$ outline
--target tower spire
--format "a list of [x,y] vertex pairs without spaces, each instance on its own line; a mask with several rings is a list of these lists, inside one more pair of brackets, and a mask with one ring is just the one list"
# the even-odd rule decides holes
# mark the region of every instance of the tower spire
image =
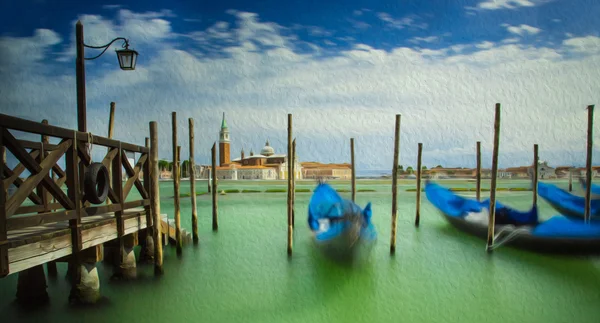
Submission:
[[225,118],[225,112],[223,112],[222,122],[221,127],[221,129],[226,129],[228,128],[227,125]]

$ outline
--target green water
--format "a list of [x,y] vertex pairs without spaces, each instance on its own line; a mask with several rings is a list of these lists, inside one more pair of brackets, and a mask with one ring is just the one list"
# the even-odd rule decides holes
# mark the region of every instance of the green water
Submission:
[[[137,282],[110,282],[111,268],[98,263],[103,301],[94,308],[70,308],[67,301],[70,286],[64,278],[67,266],[59,264],[59,278],[48,280],[49,305],[34,311],[21,310],[14,304],[17,274],[0,280],[0,316],[3,322],[85,322],[338,322],[528,322],[600,322],[600,260],[539,255],[502,246],[489,256],[485,251],[485,241],[459,233],[446,224],[422,194],[422,215],[420,229],[414,227],[415,193],[403,191],[413,183],[401,182],[398,196],[399,208],[396,256],[390,256],[391,195],[389,182],[359,182],[358,188],[370,188],[378,191],[357,194],[357,202],[363,206],[369,201],[373,202],[373,220],[378,229],[379,240],[368,262],[354,268],[342,267],[323,258],[311,248],[305,214],[310,193],[296,193],[296,228],[294,234],[294,254],[289,260],[286,253],[286,193],[250,193],[219,196],[219,232],[212,233],[210,195],[198,196],[200,245],[184,247],[183,257],[178,258],[172,244],[164,249],[164,277],[154,279],[152,266],[139,265]],[[531,202],[531,192],[499,192],[498,197],[504,202],[524,210]],[[164,181],[161,185],[161,211],[173,217],[172,183]],[[222,182],[218,189],[266,189],[265,185],[254,182]],[[182,198],[182,226],[191,230],[190,198]],[[539,201],[543,218],[555,214],[545,202]],[[504,187],[526,186],[526,182],[511,181],[498,184]],[[474,183],[449,183],[454,187],[474,187]],[[298,183],[297,188],[313,188],[313,183]],[[188,182],[182,182],[182,194],[189,191]],[[198,191],[206,190],[206,182],[198,182]],[[285,181],[267,187],[285,187]],[[349,188],[348,184],[338,184],[338,188]]]

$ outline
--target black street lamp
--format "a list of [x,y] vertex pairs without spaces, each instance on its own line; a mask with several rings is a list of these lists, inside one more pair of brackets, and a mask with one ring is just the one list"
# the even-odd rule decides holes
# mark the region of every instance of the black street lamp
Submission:
[[[107,44],[102,46],[92,46],[84,44],[83,35],[83,26],[80,20],[76,24],[76,48],[77,52],[76,63],[77,100],[78,118],[78,131],[83,132],[87,132],[86,112],[86,100],[85,77],[85,69],[84,60],[93,60],[102,56],[114,41],[121,40],[125,41],[122,47],[125,49],[116,50],[119,65],[122,70],[134,70],[136,65],[138,53],[137,51],[129,49],[129,41],[121,36],[114,39]],[[84,47],[96,49],[105,49],[98,55],[91,58],[84,58]]]

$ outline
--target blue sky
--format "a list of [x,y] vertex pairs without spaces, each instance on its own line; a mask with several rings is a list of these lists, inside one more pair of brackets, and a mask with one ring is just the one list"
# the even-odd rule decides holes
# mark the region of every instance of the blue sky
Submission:
[[[217,138],[221,115],[225,111],[232,136],[232,157],[238,157],[240,149],[260,151],[267,138],[278,152],[285,152],[287,113],[293,113],[299,158],[303,161],[343,162],[349,160],[349,137],[356,137],[358,167],[365,169],[391,169],[394,115],[402,113],[401,164],[415,164],[417,142],[424,143],[424,165],[474,166],[475,141],[482,141],[484,167],[491,161],[494,103],[503,103],[500,165],[506,167],[530,163],[533,143],[539,144],[541,156],[553,165],[585,164],[586,105],[599,102],[600,84],[597,71],[600,64],[600,38],[594,20],[600,13],[600,4],[594,1],[526,0],[420,1],[271,1],[220,1],[212,3],[191,1],[124,1],[118,2],[22,0],[0,11],[0,50],[4,59],[0,61],[2,91],[0,112],[34,120],[46,118],[53,124],[75,129],[74,23],[82,19],[86,44],[101,45],[118,36],[127,37],[140,55],[136,72],[119,71],[113,47],[99,59],[86,62],[88,127],[95,134],[106,135],[110,100],[117,102],[116,139],[142,144],[150,121],[159,121],[161,158],[171,158],[170,113],[177,110],[182,158],[187,158],[187,118],[194,117],[196,125],[196,162],[209,163],[211,145]],[[97,55],[97,51],[86,49],[87,56]],[[74,113],[58,118],[58,114],[70,111]]]

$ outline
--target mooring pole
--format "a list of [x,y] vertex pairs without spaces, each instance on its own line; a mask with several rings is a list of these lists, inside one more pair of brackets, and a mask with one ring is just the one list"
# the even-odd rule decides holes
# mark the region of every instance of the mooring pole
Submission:
[[176,162],[177,168],[176,175],[174,183],[175,183],[175,214],[174,218],[175,222],[176,242],[176,251],[178,255],[182,254],[182,237],[181,232],[180,195],[180,185],[181,175],[180,158],[181,146],[176,146]]
[[477,201],[480,201],[481,195],[481,142],[477,140],[476,149],[477,149],[476,156],[476,197]]
[[189,164],[190,170],[189,174],[190,178],[190,190],[192,209],[192,221],[193,241],[196,245],[199,241],[198,230],[197,206],[196,197],[196,193],[195,184],[196,180],[195,171],[194,148],[194,141],[195,137],[194,130],[194,122],[193,118],[189,118]]
[[292,163],[291,158],[293,158],[292,135],[292,114],[288,114],[288,143],[287,147],[288,153],[288,161],[287,166],[288,170],[287,175],[288,192],[287,197],[288,226],[287,245],[287,251],[288,255],[292,255],[293,243],[292,204],[292,191],[291,193],[292,185],[292,180],[293,174]]
[[212,180],[212,226],[213,231],[218,231],[218,214],[217,193],[216,160],[216,143],[214,143],[211,149],[211,158],[212,166],[211,170]]
[[356,182],[355,161],[355,155],[354,138],[350,138],[350,143],[351,163],[351,191],[352,193],[351,198],[354,203],[356,199]]
[[539,178],[538,169],[539,158],[538,151],[538,144],[534,144],[534,148],[533,175],[533,189],[532,187],[533,195],[533,206],[537,206],[538,190],[538,182]]
[[160,202],[159,179],[158,154],[159,147],[158,146],[158,129],[156,120],[155,121],[150,122],[150,169],[151,193],[150,191],[152,205],[151,209],[153,220],[154,259],[155,276],[163,273],[163,263],[162,238],[161,226],[162,224],[161,217]]
[[495,224],[496,198],[496,188],[497,182],[498,162],[499,139],[500,127],[500,103],[497,103],[495,109],[494,136],[494,140],[492,160],[492,167],[490,195],[490,205],[489,209],[487,246],[486,247],[487,252],[492,252],[492,248],[494,244]]
[[415,226],[418,227],[420,223],[420,214],[421,194],[421,183],[422,169],[421,171],[422,165],[421,161],[422,159],[422,143],[418,143],[417,169],[416,188],[416,211]]
[[585,199],[586,203],[585,208],[585,222],[589,223],[591,216],[590,210],[591,208],[591,196],[592,174],[592,160],[593,138],[593,115],[594,105],[590,105],[587,107],[588,111],[587,147],[586,166],[586,184]]
[[393,163],[392,178],[392,211],[391,236],[390,253],[395,255],[396,245],[397,219],[397,179],[398,173],[399,151],[400,131],[401,115],[397,113],[395,120],[395,126],[394,149]]

